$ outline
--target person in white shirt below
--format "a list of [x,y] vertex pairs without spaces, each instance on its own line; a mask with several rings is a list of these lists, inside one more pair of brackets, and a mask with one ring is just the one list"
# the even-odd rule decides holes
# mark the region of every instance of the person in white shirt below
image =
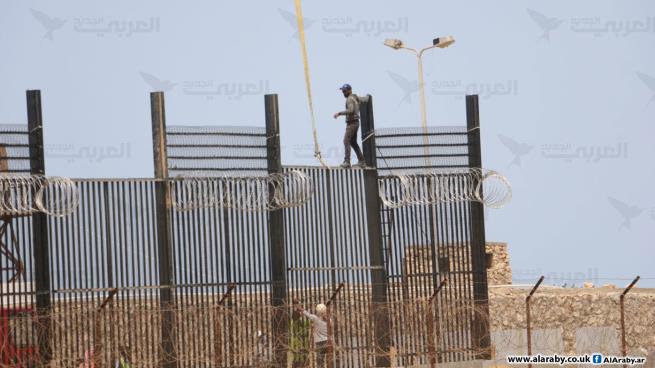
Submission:
[[328,328],[326,316],[327,312],[327,308],[326,305],[321,303],[316,306],[316,315],[310,313],[299,307],[298,310],[299,311],[312,322],[313,330],[313,337],[316,354],[316,368],[322,368],[325,366],[325,362],[328,350]]

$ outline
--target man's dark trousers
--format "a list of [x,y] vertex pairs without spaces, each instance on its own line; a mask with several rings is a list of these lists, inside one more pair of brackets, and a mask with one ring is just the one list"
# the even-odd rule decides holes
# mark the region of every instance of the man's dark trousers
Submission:
[[355,152],[357,156],[359,161],[364,161],[364,158],[360,148],[357,142],[357,133],[360,125],[358,120],[352,120],[354,121],[347,122],[343,141],[345,150],[344,162],[350,162],[351,154],[351,147]]

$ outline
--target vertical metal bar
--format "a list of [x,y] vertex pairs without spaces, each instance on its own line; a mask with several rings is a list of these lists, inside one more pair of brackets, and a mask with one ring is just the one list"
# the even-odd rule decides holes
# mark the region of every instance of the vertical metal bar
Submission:
[[331,305],[335,300],[345,283],[340,283],[338,287],[334,290],[332,294],[328,299],[325,304],[327,308],[327,330],[328,338],[327,351],[328,349],[327,358],[327,368],[334,368],[334,327],[332,322],[331,311],[332,310]]
[[[74,278],[76,271],[74,268],[74,250],[75,246],[72,242],[71,235],[72,229],[71,222],[66,219],[59,219],[61,226],[60,228],[62,236],[58,239],[62,241],[55,244],[66,244],[62,248],[62,252],[65,256],[62,266],[65,269],[64,278],[61,283],[64,289],[71,289],[75,288],[74,283]],[[74,304],[73,302],[76,298],[76,292],[71,293],[66,293],[68,301],[65,305],[66,317],[74,319],[74,317],[68,317],[73,315],[74,311]],[[71,338],[67,347],[67,353],[76,355],[77,345]]]
[[[116,283],[118,288],[124,288],[127,286],[126,279],[126,271],[125,267],[126,261],[127,237],[128,223],[126,218],[127,214],[126,181],[121,181],[116,187],[120,194],[119,199],[116,203],[121,210],[117,214],[117,227],[121,231],[117,234],[116,241],[117,246],[116,263]],[[123,301],[119,298],[116,303],[119,311],[116,316],[117,321],[114,326],[126,326],[125,319],[125,305],[130,302],[123,297]],[[124,343],[118,339],[114,345],[115,353],[121,354],[120,346]],[[123,340],[124,336],[121,332],[122,328],[117,328],[117,337],[121,335],[120,340]]]
[[375,139],[375,132],[372,102],[372,95],[367,95],[362,100],[360,104],[361,133],[362,145],[362,152],[368,166],[377,167],[377,163]]
[[[486,267],[484,215],[483,203],[473,201],[470,205],[471,217],[471,233],[472,261],[474,300],[474,310],[479,312],[475,314],[471,333],[473,348],[478,352],[477,359],[490,359],[490,351],[489,318],[488,291]],[[469,168],[476,169],[481,169],[481,148],[478,95],[466,95],[466,107],[468,138]]]
[[389,348],[390,344],[389,333],[389,315],[386,307],[388,286],[388,279],[384,263],[381,216],[381,206],[379,194],[378,179],[375,150],[375,135],[368,136],[375,131],[372,101],[372,96],[368,95],[360,106],[360,113],[362,124],[362,136],[368,138],[363,142],[365,159],[375,167],[364,171],[364,186],[366,201],[367,227],[369,239],[369,248],[371,272],[372,294],[372,315],[375,333],[375,344],[379,352],[375,357],[375,367],[390,367]]
[[[201,287],[201,291],[200,301],[201,305],[208,307],[203,307],[202,313],[207,313],[207,318],[210,318],[211,292],[213,288],[210,286],[214,279],[210,278],[213,268],[212,246],[210,246],[211,242],[208,238],[212,223],[211,212],[207,209],[200,209],[200,219],[197,224],[198,231],[202,234],[199,240],[199,254],[202,253],[202,271],[200,275],[201,282],[206,286]],[[210,339],[210,323],[205,323],[201,318],[200,322],[203,332],[201,336],[208,337],[202,339],[202,353],[205,357],[209,358],[208,354],[211,348]],[[202,184],[205,186],[205,190],[209,190],[210,182],[206,182]],[[203,222],[207,222],[207,226],[203,226]],[[204,231],[201,230],[205,227]]]
[[155,183],[156,199],[157,242],[158,250],[160,299],[160,306],[162,315],[161,330],[160,365],[165,368],[172,368],[176,366],[175,347],[175,338],[174,305],[172,288],[174,275],[171,254],[171,219],[170,215],[171,203],[171,196],[169,183],[165,180],[168,176],[166,141],[166,130],[164,96],[163,92],[154,92],[150,93],[155,178],[160,179]]
[[[472,309],[472,313],[476,313],[473,307],[474,307],[473,292],[474,287],[473,282],[472,267],[470,262],[471,256],[471,236],[470,232],[471,228],[470,207],[470,202],[462,202],[458,204],[462,210],[460,213],[460,220],[462,232],[462,244],[463,256],[466,261],[466,267],[464,280],[465,283],[463,287],[464,289],[465,300],[467,304],[467,308]],[[466,318],[463,329],[469,333],[469,340],[471,336],[470,332],[472,319]],[[461,185],[470,184],[467,179],[460,178],[459,181]],[[468,347],[470,348],[471,341],[468,341]],[[469,351],[468,358],[472,356]],[[486,252],[486,243],[485,245],[485,254]]]
[[[143,181],[140,181],[138,187],[139,198],[138,207],[139,212],[137,216],[140,223],[139,230],[140,228],[138,242],[135,246],[137,250],[137,256],[140,261],[138,265],[139,275],[136,285],[141,286],[149,285],[147,279],[147,270],[145,263],[148,259],[145,255],[148,242],[146,237],[146,233],[148,228],[145,213],[145,194],[147,187]],[[137,350],[137,360],[145,361],[146,357],[145,353],[148,345],[147,337],[142,341],[137,342],[143,347]],[[148,331],[147,326],[143,320],[142,313],[138,313],[139,319],[139,327],[138,336],[147,336]],[[138,311],[144,311],[146,306],[147,306],[143,291],[141,288],[138,292]]]
[[[137,182],[128,182],[129,211],[127,220],[130,225],[129,244],[126,253],[129,249],[129,255],[131,263],[127,263],[126,267],[129,271],[128,276],[128,286],[140,286],[137,282],[139,274],[139,270],[136,262],[137,256],[134,254],[137,247],[138,240],[135,236],[135,231],[139,230],[136,214],[137,203],[136,190]],[[129,332],[128,339],[128,346],[135,346],[136,326],[132,324],[136,322],[132,317],[132,310],[138,310],[137,306],[132,305],[138,303],[138,299],[134,298],[136,292],[132,289],[127,291],[125,296],[127,307],[127,323]],[[133,362],[131,356],[123,357]]]
[[[34,267],[36,298],[36,306],[38,319],[37,330],[37,335],[39,351],[39,362],[44,365],[48,364],[52,358],[52,343],[50,338],[51,322],[51,298],[48,232],[48,219],[45,213],[34,213],[32,217],[32,229],[34,253]],[[30,175],[45,175],[43,122],[40,90],[28,90],[26,94],[27,102],[28,136],[30,161]]]
[[[527,352],[528,356],[532,355],[532,348],[531,329],[531,325],[530,302],[532,296],[543,281],[545,277],[542,275],[537,282],[526,298],[526,322],[527,344]],[[533,367],[531,363],[527,365],[529,368]]]
[[[73,257],[69,259],[71,265],[76,279],[72,286],[73,288],[82,289],[86,288],[86,280],[78,279],[77,276],[83,271],[82,264],[83,258],[82,251],[83,243],[80,239],[80,231],[79,216],[78,212],[73,214],[69,215],[66,221],[69,225],[69,230],[71,234],[69,245],[72,249],[73,253]],[[81,338],[80,334],[78,333],[75,340],[75,348],[76,354],[84,353],[84,342]],[[73,319],[81,328],[84,324],[84,311],[83,309],[76,313]],[[74,296],[84,300],[84,292],[80,291],[75,293]],[[56,194],[58,195],[60,191],[56,189]],[[81,207],[85,207],[82,200]],[[80,193],[80,197],[82,197],[82,193]]]
[[[332,222],[330,219],[329,224],[330,240],[327,245],[329,252],[329,260],[330,258],[329,267],[331,268],[330,275],[330,284],[333,289],[336,285],[337,280],[336,272],[336,268],[335,270],[337,264],[336,259],[335,244],[332,238]],[[327,189],[327,193],[331,193],[331,184],[328,178],[327,185],[329,189]],[[327,211],[331,214],[332,210],[330,202],[328,205]],[[321,241],[317,241],[314,243],[318,244],[322,243]]]
[[[622,353],[623,357],[627,356],[627,347],[625,329],[624,306],[624,299],[626,295],[640,279],[640,276],[636,276],[636,277],[626,288],[620,296],[620,311],[621,325]],[[625,363],[623,367],[626,367]]]
[[220,316],[222,307],[226,299],[229,298],[231,292],[236,288],[236,284],[229,284],[226,290],[217,303],[213,308],[214,316],[215,314],[214,321],[215,325],[214,330],[214,335],[215,350],[214,363],[217,368],[223,366],[223,354],[220,342],[221,338],[221,332],[222,330],[219,321],[219,316]]
[[[435,212],[436,214],[436,205],[432,203],[427,206],[429,211],[428,219],[429,229],[429,241],[431,265],[432,285],[437,285],[437,279],[441,270],[439,269],[438,264],[436,232],[437,226]],[[440,348],[438,344],[435,349],[434,340],[434,330],[432,326],[434,315],[436,310],[437,318],[439,312],[434,303],[430,303],[430,307],[429,311],[430,321],[429,325],[432,330],[428,335],[429,346],[431,345],[433,350]],[[437,357],[436,352],[430,354],[429,359],[431,368],[436,367]],[[428,178],[426,183],[428,192],[432,190],[432,186],[439,184],[433,182],[434,178]],[[445,281],[445,278],[441,285],[439,285],[434,295],[441,289],[442,285]],[[441,333],[438,330],[437,333]]]
[[[402,279],[402,262],[404,231],[401,225],[404,218],[404,211],[401,209],[395,211],[392,217],[394,231],[389,239],[388,262],[388,267],[392,277],[392,294],[391,299],[392,303],[392,315],[396,326],[400,326],[404,320],[404,315],[399,310],[398,306],[403,294]],[[399,184],[397,179],[387,179],[385,185],[385,190],[391,190],[393,194],[398,192]],[[394,328],[394,345],[399,347],[402,343],[402,337],[401,328]]]
[[[350,341],[351,346],[358,349],[349,355],[349,366],[365,366],[367,358],[366,350],[362,350],[362,344],[366,345],[366,340],[362,341],[362,331],[366,331],[366,323],[367,319],[359,317],[366,315],[368,301],[357,294],[361,293],[360,288],[348,287],[346,290],[346,300],[352,300],[354,304],[352,309],[346,304],[343,310],[348,319],[340,325],[352,329],[349,331],[344,328],[342,335],[344,340]],[[356,236],[354,245],[351,249],[351,255],[352,259],[357,260],[357,265],[365,265],[369,264],[366,247],[361,245],[366,244],[366,233],[365,208],[363,184],[363,176],[361,171],[357,171],[357,174],[351,184],[353,195],[356,195],[353,199],[355,218],[352,223],[356,226]],[[366,280],[368,272],[365,270],[357,270],[345,281],[357,285],[362,285],[366,284],[368,280]],[[337,361],[338,366],[341,366],[340,361]]]
[[[95,207],[93,201],[90,188],[90,182],[86,182],[81,185],[77,184],[80,191],[80,203],[77,214],[81,219],[78,224],[78,233],[81,238],[82,254],[82,271],[88,274],[85,287],[86,291],[84,296],[85,300],[95,302],[94,298],[95,294],[91,290],[95,287],[94,280],[94,275],[89,261],[93,259],[91,235],[95,230],[91,225],[91,213]],[[91,310],[85,311],[89,321],[91,321],[94,314]],[[81,232],[81,229],[92,229],[89,231]],[[93,330],[93,326],[89,325],[89,330]],[[82,347],[83,352],[87,347]],[[82,346],[87,345],[84,342]]]
[[[453,274],[454,284],[458,287],[454,290],[456,297],[456,301],[455,305],[457,309],[455,322],[456,330],[457,348],[462,351],[458,355],[458,360],[469,360],[471,355],[469,350],[470,346],[466,335],[471,336],[466,329],[471,327],[466,322],[469,317],[476,318],[475,307],[471,310],[468,309],[470,306],[467,299],[471,296],[465,294],[466,280],[466,270],[470,264],[466,258],[463,250],[468,244],[463,241],[464,223],[461,218],[462,207],[465,201],[458,201],[449,204],[450,213],[449,215],[452,231],[450,244],[455,261],[453,267]],[[455,175],[452,179],[453,188],[457,191],[461,190],[460,184],[461,180],[459,176]]]
[[[153,260],[155,259],[156,220],[156,216],[154,209],[156,205],[155,200],[155,183],[148,183],[147,187],[146,218],[148,226],[147,231],[147,240],[148,238],[147,254],[149,275],[147,285],[156,285],[157,282],[156,277],[157,273],[156,264]],[[155,343],[156,339],[155,336],[156,327],[149,323],[148,328],[149,333],[148,336],[148,357],[154,360],[158,353],[158,348]],[[149,300],[159,291],[148,291]],[[149,309],[154,315],[154,309],[151,305]]]
[[[357,202],[354,197],[357,192],[357,188],[355,185],[355,179],[358,175],[359,171],[349,170],[336,171],[342,174],[340,187],[341,191],[341,201],[343,210],[339,216],[344,218],[344,232],[347,237],[344,242],[339,242],[338,252],[339,260],[332,265],[339,267],[339,274],[341,277],[341,281],[346,280],[348,271],[345,267],[350,263],[358,266],[363,265],[363,259],[357,256],[356,250],[359,244],[364,244],[356,242],[357,220]],[[358,309],[355,303],[351,308],[346,309],[343,318],[348,321],[349,330],[347,334],[349,343],[352,344],[353,338],[356,334],[356,325],[353,320],[353,314]],[[350,360],[350,365],[355,365],[352,361],[352,355],[356,352],[351,349]],[[335,315],[333,325],[337,326],[336,316]],[[352,272],[356,274],[361,271],[354,270]]]
[[[226,283],[232,282],[232,257],[231,252],[232,240],[230,235],[231,228],[229,219],[230,211],[225,207],[220,210],[220,214],[223,219],[221,232],[223,236],[223,256],[222,254],[223,262],[223,282]],[[230,343],[233,335],[231,319],[228,317],[227,329],[226,333],[228,337],[227,339],[223,339],[222,344],[227,346],[228,349],[226,362],[229,364],[234,354],[234,344]],[[231,308],[232,304],[229,299],[226,307]],[[228,182],[223,190],[227,190]]]
[[115,208],[110,205],[109,195],[110,191],[109,183],[104,181],[103,188],[104,219],[105,227],[105,232],[106,266],[106,273],[102,275],[103,277],[103,286],[110,288],[114,286],[113,263],[112,249],[114,248],[114,242],[112,236],[114,232],[112,225],[112,217],[110,213],[110,208]]
[[[280,367],[285,366],[287,357],[286,351],[288,330],[287,312],[282,308],[287,298],[285,241],[284,222],[284,214],[282,209],[270,211],[268,228],[270,247],[271,277],[272,286],[271,301],[273,309],[272,327],[274,354],[274,362]],[[267,161],[268,173],[282,173],[280,138],[280,128],[278,104],[278,98],[276,94],[266,94],[265,99]]]
[[[62,247],[54,247],[52,250],[50,259],[53,266],[52,274],[53,280],[51,280],[53,290],[53,294],[60,288],[62,287],[62,280],[64,280],[63,253]],[[60,219],[53,219],[53,223],[50,223],[51,228],[49,232],[49,240],[54,244],[64,244],[61,240],[63,232]],[[67,348],[64,342],[64,329],[58,328],[55,338],[53,340],[54,347],[57,348],[60,353],[64,353]],[[57,302],[51,310],[60,310],[64,308],[65,303],[59,303],[60,300],[66,297],[61,297],[57,298]],[[28,230],[32,230],[34,227],[30,227],[28,222]],[[27,234],[24,228],[23,234]],[[33,242],[33,236],[31,241]]]

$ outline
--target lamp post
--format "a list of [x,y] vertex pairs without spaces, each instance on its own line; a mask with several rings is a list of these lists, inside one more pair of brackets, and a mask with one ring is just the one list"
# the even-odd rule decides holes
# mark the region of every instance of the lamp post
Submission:
[[[385,45],[396,50],[403,49],[413,52],[417,58],[420,102],[421,124],[427,134],[427,122],[425,100],[425,94],[422,57],[424,52],[436,47],[441,48],[445,48],[451,46],[456,40],[451,36],[446,36],[433,39],[433,45],[419,50],[413,49],[415,48],[406,47],[402,41],[398,39],[386,39],[384,42]],[[428,138],[425,135],[424,140],[426,144],[425,150],[428,151],[427,142]],[[425,161],[429,162],[429,158],[427,156]]]

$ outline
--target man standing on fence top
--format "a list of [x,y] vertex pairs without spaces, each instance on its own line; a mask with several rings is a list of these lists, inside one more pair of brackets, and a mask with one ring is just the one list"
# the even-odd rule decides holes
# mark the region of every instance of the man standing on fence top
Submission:
[[355,152],[359,160],[356,166],[364,168],[366,165],[365,159],[357,142],[357,132],[359,128],[359,99],[356,95],[352,93],[352,87],[348,84],[344,84],[340,89],[346,99],[346,110],[335,113],[333,117],[336,119],[340,116],[345,116],[346,122],[346,127],[343,141],[345,150],[344,162],[339,166],[342,168],[350,168],[351,147]]

